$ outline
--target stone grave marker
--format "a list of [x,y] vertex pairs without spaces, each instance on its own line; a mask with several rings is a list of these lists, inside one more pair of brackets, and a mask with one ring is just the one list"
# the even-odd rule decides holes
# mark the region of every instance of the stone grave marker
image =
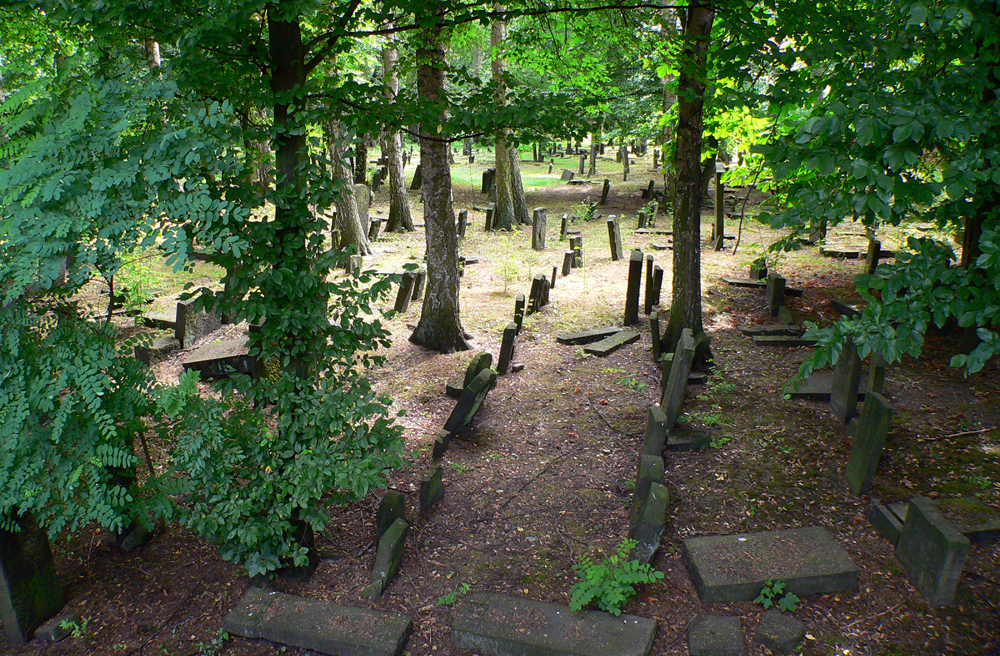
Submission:
[[227,377],[237,373],[254,376],[257,372],[257,361],[249,355],[249,349],[246,336],[241,336],[235,339],[205,344],[192,351],[183,361],[182,367],[186,370],[199,372],[200,379],[213,379]]
[[382,224],[382,218],[372,218],[369,225],[368,236],[370,241],[378,241],[380,235]]
[[412,299],[416,276],[412,271],[402,271],[400,278],[400,283],[396,299],[394,305],[394,310],[399,313],[405,313],[407,310]]
[[695,341],[691,329],[685,328],[682,332],[670,365],[669,374],[661,402],[661,406],[666,417],[666,430],[673,430],[676,425],[677,420],[686,390],[687,380],[690,373],[695,354]]
[[659,323],[659,313],[655,310],[649,313],[649,319],[652,344],[652,351],[654,362],[658,363],[661,355],[661,339]]
[[406,521],[405,502],[404,495],[400,492],[396,490],[387,490],[380,503],[377,509],[375,525],[375,543],[376,547],[384,534],[396,520],[401,520]]
[[468,427],[481,407],[487,395],[496,386],[497,372],[488,367],[481,370],[465,387],[459,400],[445,424],[442,432],[447,434],[449,438]]
[[541,251],[545,250],[546,246],[547,210],[544,208],[535,208],[533,212],[532,250]]
[[869,521],[878,533],[884,537],[894,546],[896,545],[903,528],[903,524],[895,514],[886,506],[881,503],[879,499],[873,499],[867,510],[867,517]]
[[600,205],[605,205],[610,191],[610,180],[605,177],[603,184],[602,191],[600,199]]
[[642,564],[650,564],[658,550],[666,522],[667,508],[669,504],[669,492],[665,486],[658,482],[651,482],[646,498],[641,507],[638,524],[632,537],[637,543],[630,555],[630,560],[637,560]]
[[621,332],[622,329],[617,327],[606,327],[604,328],[594,329],[572,333],[566,333],[557,335],[556,341],[560,344],[567,345],[583,345],[597,342]]
[[174,336],[161,336],[156,338],[146,346],[138,346],[134,347],[134,355],[135,359],[148,366],[163,359],[170,353],[181,348],[180,342]]
[[753,338],[755,344],[759,346],[782,347],[793,348],[807,346],[814,346],[816,343],[816,338],[799,335],[760,335]]
[[224,618],[222,628],[229,633],[253,639],[260,639],[326,654],[336,654],[340,656],[401,656],[412,629],[410,617],[381,611],[350,607],[254,587],[250,587],[244,594],[238,606]]
[[495,168],[488,168],[482,172],[482,176],[481,193],[488,194],[495,185],[495,177],[496,173]]
[[511,322],[504,328],[501,347],[496,370],[498,375],[505,375],[513,358],[515,346],[515,341],[518,330],[517,329],[517,323]]
[[180,342],[182,348],[188,349],[193,347],[197,339],[217,330],[222,326],[221,317],[213,313],[195,311],[194,307],[195,299],[189,299],[177,302],[176,311],[175,338]]
[[641,336],[637,331],[622,330],[613,335],[588,345],[584,349],[585,353],[593,354],[600,357],[604,357],[613,353],[623,346],[633,343],[639,340]]
[[629,535],[634,535],[639,523],[642,513],[643,506],[649,494],[651,483],[663,483],[665,465],[662,457],[658,456],[641,454],[635,486],[633,492],[633,501],[630,512],[630,525]]
[[881,249],[881,244],[879,240],[870,237],[865,263],[865,274],[872,275],[874,274],[879,262]]
[[866,396],[852,448],[849,456],[844,474],[850,488],[857,495],[868,494],[881,454],[884,440],[890,426],[893,415],[893,408],[885,397],[877,393],[870,393]]
[[857,353],[857,349],[852,339],[848,337],[842,349],[834,369],[830,400],[831,411],[836,418],[843,423],[847,423],[855,416],[861,375],[861,361]]
[[574,176],[574,171],[567,169],[563,169],[561,176],[561,180],[567,182],[573,180]]
[[641,197],[644,201],[652,198],[654,193],[655,185],[655,180],[650,180],[648,185],[644,191],[642,192]]
[[607,220],[607,225],[609,237],[609,242],[612,261],[617,261],[623,258],[623,253],[621,236],[620,231],[620,225],[617,216],[611,215]]
[[712,238],[715,250],[719,251],[724,249],[725,234],[725,214],[724,191],[725,187],[722,181],[722,171],[717,170],[715,174],[715,185],[716,189],[715,206],[715,220],[713,225]]
[[570,250],[574,253],[572,268],[579,268],[583,266],[583,250],[582,248],[583,240],[582,236],[571,236],[569,239]]
[[456,399],[460,399],[464,390],[468,387],[480,372],[492,366],[492,354],[488,352],[479,352],[471,360],[462,378],[452,383],[448,383],[446,390],[448,396]]
[[409,526],[404,519],[396,519],[381,537],[378,546],[369,585],[360,595],[365,598],[379,598],[398,573],[401,561]]
[[860,570],[851,560],[847,553],[825,528],[819,526],[744,534],[690,538],[682,541],[682,556],[702,603],[720,603],[736,601],[753,601],[768,580],[786,582],[786,591],[802,597],[807,595],[848,590],[856,586]]
[[546,304],[549,282],[544,274],[539,273],[534,276],[528,298],[527,315],[535,314],[543,308]]
[[[976,497],[959,497],[947,499],[939,499],[935,505],[945,519],[972,543],[992,542],[1000,539],[1000,511],[985,504]],[[892,503],[888,505],[889,512],[895,517],[900,525],[900,530],[905,523],[909,505],[905,503]]]
[[733,616],[720,616],[698,615],[690,623],[688,627],[688,634],[689,656],[744,656],[744,640],[740,618]]
[[643,254],[641,250],[635,248],[630,255],[624,321],[623,325],[628,326],[638,325],[639,321],[639,301],[643,262]]
[[410,190],[416,190],[421,189],[422,185],[422,165],[418,164],[415,169],[410,188]]
[[423,267],[419,267],[414,273],[413,294],[412,292],[411,302],[416,302],[422,300],[427,278],[427,270]]
[[551,175],[552,171],[553,171],[554,163],[552,162],[550,162],[548,166],[548,169],[547,173]]
[[0,529],[0,620],[6,633],[8,644],[19,645],[31,639],[36,629],[60,611],[64,604],[64,594],[57,576],[47,534],[29,514],[12,517],[19,528],[18,533]]
[[640,210],[637,214],[637,220],[638,218],[637,227],[637,232],[640,230],[648,231],[648,223],[647,216],[645,211]]
[[873,353],[866,388],[872,392],[883,393],[885,378],[886,362],[883,356],[879,353]]
[[654,406],[649,409],[647,416],[647,422],[644,436],[644,440],[641,449],[641,454],[660,457],[663,453],[667,434],[669,430],[667,426],[667,417],[663,410],[658,406]]
[[587,156],[584,154],[580,154],[579,174],[582,175],[585,173],[585,169],[587,160]]
[[553,267],[551,276],[549,289],[554,288],[556,283],[559,267]]
[[563,213],[561,218],[560,229],[560,235],[559,240],[563,241],[567,238],[568,217],[568,213]]
[[762,257],[753,261],[750,266],[748,279],[758,281],[767,279],[768,271],[765,259]]
[[785,279],[775,273],[769,273],[766,279],[766,295],[770,316],[775,317],[779,316],[779,308],[785,304]]
[[521,331],[525,314],[526,304],[526,300],[523,293],[518,293],[515,300],[514,318],[514,322],[516,326],[516,332],[518,333]]
[[573,612],[566,606],[486,592],[476,592],[456,606],[451,614],[451,637],[457,648],[485,656],[649,656],[656,631],[656,621],[623,613],[619,618],[600,611]]
[[486,209],[485,214],[484,232],[489,232],[495,230],[496,212],[495,203],[491,202]]
[[370,230],[370,208],[372,196],[372,192],[366,184],[353,184],[354,200],[358,213],[363,233],[367,234]]
[[574,253],[573,251],[566,251],[564,254],[562,268],[562,274],[564,277],[569,275],[573,265]]
[[664,274],[662,267],[655,264],[653,274],[653,287],[651,295],[652,301],[652,306],[659,306],[661,299],[661,293]]
[[932,500],[918,496],[911,500],[906,515],[906,521],[895,548],[896,557],[902,564],[909,579],[932,608],[952,605],[962,569],[970,551],[970,541],[958,532],[954,526],[943,517]]
[[653,291],[654,275],[653,271],[654,263],[654,258],[651,254],[646,256],[645,281],[645,290],[643,308],[643,314],[649,315],[652,311],[653,303]]
[[651,207],[648,222],[648,226],[651,228],[655,227],[658,212],[659,204],[657,200],[652,200]]
[[754,639],[775,654],[796,654],[799,646],[805,638],[805,624],[800,620],[792,616],[783,614],[780,610],[772,609],[766,612],[754,634]]
[[420,483],[420,514],[425,517],[428,515],[432,507],[444,497],[443,470],[442,466],[438,464]]
[[458,214],[457,233],[459,238],[464,238],[466,235],[468,219],[468,209],[461,209]]

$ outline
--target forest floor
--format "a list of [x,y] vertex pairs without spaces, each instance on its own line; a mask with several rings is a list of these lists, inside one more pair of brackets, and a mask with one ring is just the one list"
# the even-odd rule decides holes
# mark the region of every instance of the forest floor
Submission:
[[[323,560],[309,581],[275,580],[273,587],[293,594],[407,614],[415,622],[405,655],[460,656],[449,637],[449,606],[438,601],[461,586],[566,605],[577,575],[572,566],[582,555],[609,554],[624,537],[647,410],[659,399],[660,373],[651,356],[648,321],[642,321],[643,340],[601,359],[555,342],[556,334],[622,323],[629,249],[639,247],[666,270],[662,304],[670,302],[671,251],[652,251],[650,242],[666,243],[667,237],[634,235],[640,192],[654,175],[649,159],[638,159],[626,184],[613,157],[601,159],[594,185],[532,184],[549,178],[546,165],[523,162],[529,205],[548,207],[548,250],[531,251],[529,226],[511,234],[483,233],[478,163],[462,177],[476,182],[455,188],[456,208],[471,209],[463,254],[481,261],[466,268],[461,287],[462,319],[476,350],[448,355],[434,354],[407,342],[421,304],[388,322],[394,338],[384,367],[370,372],[375,384],[405,410],[405,451],[412,463],[389,474],[389,486],[405,493],[411,525],[400,573],[380,600],[361,599],[374,556],[374,516],[381,494],[336,510],[318,545]],[[796,371],[808,349],[757,348],[736,326],[770,323],[762,292],[722,284],[721,275],[745,276],[749,263],[776,235],[747,222],[738,254],[709,249],[710,210],[702,225],[704,318],[714,354],[714,368],[705,385],[690,387],[681,412],[689,423],[713,431],[711,449],[667,455],[666,477],[671,496],[668,526],[654,564],[666,578],[641,590],[625,612],[655,619],[659,624],[653,655],[687,655],[686,626],[696,614],[732,614],[741,617],[748,655],[766,653],[751,639],[764,610],[750,603],[701,604],[679,555],[683,538],[820,525],[828,529],[862,570],[857,590],[804,597],[793,614],[806,623],[805,654],[996,654],[1000,646],[1000,544],[973,545],[953,607],[932,610],[908,582],[890,546],[865,519],[869,499],[904,500],[919,494],[934,498],[973,495],[1000,509],[1000,378],[996,362],[969,379],[947,365],[956,348],[956,334],[929,334],[924,356],[889,366],[885,392],[897,410],[870,496],[853,496],[842,477],[851,437],[823,403],[783,399],[782,386]],[[78,635],[54,646],[33,642],[18,648],[0,642],[0,653],[142,655],[299,653],[264,641],[219,637],[222,620],[250,584],[244,572],[221,559],[214,547],[173,525],[133,554],[111,551],[96,528],[54,545],[69,609],[88,620]],[[560,265],[566,245],[558,240],[559,217],[587,198],[597,200],[604,177],[613,180],[610,200],[598,213],[621,215],[626,260],[611,262],[605,221],[574,223],[583,234],[585,267],[557,280],[549,306],[525,320],[513,360],[526,368],[499,378],[468,432],[453,443],[443,458],[446,495],[426,519],[417,519],[418,481],[430,470],[433,439],[455,404],[443,391],[479,349],[498,354],[502,328],[511,320],[515,294],[528,292],[532,276]],[[805,294],[789,303],[797,318],[826,324],[838,318],[828,301],[853,294],[852,282],[863,262],[823,258],[811,247],[784,256],[775,269]],[[408,235],[385,235],[366,262],[381,270],[419,259],[424,250],[422,229]],[[176,379],[184,352],[155,365],[162,380]],[[882,234],[884,248],[900,248],[904,230]],[[384,189],[376,195],[372,215],[388,213]],[[416,223],[421,223],[419,196],[410,192]]]

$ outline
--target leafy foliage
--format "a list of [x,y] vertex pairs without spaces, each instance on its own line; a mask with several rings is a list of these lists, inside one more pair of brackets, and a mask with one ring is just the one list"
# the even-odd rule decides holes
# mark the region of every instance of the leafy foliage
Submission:
[[786,584],[781,581],[777,581],[767,580],[760,593],[753,601],[753,603],[762,605],[765,610],[776,606],[781,612],[794,612],[800,599],[797,596],[790,592],[785,593]]
[[635,586],[639,584],[651,583],[664,578],[664,574],[654,569],[649,565],[642,565],[636,560],[628,560],[628,554],[637,545],[636,541],[627,539],[618,544],[613,554],[599,563],[584,555],[574,566],[582,579],[572,587],[570,608],[577,611],[594,602],[602,610],[617,616],[621,614],[623,605],[636,594]]

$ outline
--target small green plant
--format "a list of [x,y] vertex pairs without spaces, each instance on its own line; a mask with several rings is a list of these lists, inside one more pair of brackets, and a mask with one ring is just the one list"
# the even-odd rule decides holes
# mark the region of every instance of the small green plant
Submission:
[[454,605],[460,597],[468,593],[472,589],[469,583],[462,583],[450,592],[438,599],[437,604],[439,606],[443,605],[448,606]]
[[663,579],[664,574],[648,565],[642,565],[636,560],[628,560],[628,554],[637,545],[636,541],[627,539],[620,542],[612,555],[598,563],[585,555],[573,566],[582,579],[573,586],[571,593],[570,609],[577,611],[594,602],[602,610],[617,616],[621,614],[623,605],[632,597],[636,595],[635,585],[654,582]]
[[707,412],[692,412],[690,416],[694,419],[701,421],[707,426],[717,426],[721,424],[721,420],[722,418],[721,413],[711,414]]
[[504,235],[501,240],[503,248],[503,255],[500,259],[498,273],[504,284],[504,293],[506,294],[508,290],[509,284],[518,278],[520,274],[520,269],[518,260],[516,254],[511,248],[511,239],[510,235]]
[[642,390],[648,386],[646,383],[639,382],[634,376],[626,376],[617,380],[616,384],[625,386],[638,391]]
[[451,462],[453,463],[449,463],[453,471],[458,475],[462,475],[467,471],[468,467],[466,464]]
[[84,617],[78,621],[74,620],[64,620],[59,624],[62,629],[71,631],[71,637],[76,638],[81,638],[85,636],[90,621],[90,617]]
[[594,215],[598,204],[595,202],[589,202],[585,201],[577,204],[573,209],[573,216],[584,221],[590,221],[594,219]]
[[721,448],[729,442],[730,442],[731,438],[727,436],[721,436],[710,441],[710,447],[717,449]]
[[153,290],[154,276],[146,255],[137,253],[136,258],[122,265],[114,277],[116,298],[121,298],[125,309],[130,314],[140,314],[154,297]]
[[230,635],[224,630],[220,629],[216,637],[207,643],[203,642],[198,642],[197,645],[199,652],[202,656],[216,656],[216,655],[226,642],[230,640]]
[[772,607],[776,607],[783,612],[794,612],[800,599],[791,592],[785,593],[786,584],[781,581],[767,580],[760,593],[753,601],[752,603],[761,604],[764,609],[768,609]]

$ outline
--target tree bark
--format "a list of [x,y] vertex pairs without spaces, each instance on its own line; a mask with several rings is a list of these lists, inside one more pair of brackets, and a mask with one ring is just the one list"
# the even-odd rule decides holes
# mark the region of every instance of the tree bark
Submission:
[[700,281],[700,227],[702,194],[701,175],[701,153],[707,53],[715,11],[714,3],[706,5],[693,5],[687,8],[684,29],[684,44],[680,59],[680,73],[678,83],[678,111],[677,138],[674,166],[677,176],[674,210],[674,238],[671,311],[663,346],[668,350],[673,350],[684,328],[689,328],[697,335],[703,332]]
[[[386,227],[387,232],[407,232],[414,230],[406,189],[402,153],[402,141],[399,133],[386,134],[389,183],[389,214]],[[385,96],[390,103],[395,103],[399,87],[399,83],[396,65],[398,54],[394,39],[390,39],[382,49],[383,70],[385,78]]]
[[[499,230],[512,230],[517,222],[514,198],[514,166],[510,145],[507,140],[507,128],[501,128],[497,133],[495,147],[495,178],[496,194],[495,225]],[[506,106],[507,92],[504,79],[505,63],[499,51],[506,34],[506,25],[504,21],[494,20],[491,26],[491,48],[496,54],[491,63],[492,76],[497,87],[495,100],[498,106]],[[494,5],[495,10],[502,11],[501,5]]]
[[360,138],[354,148],[354,154],[353,180],[355,184],[368,184],[367,178],[368,156],[368,146],[365,138]]
[[591,132],[590,161],[587,175],[592,176],[596,175],[596,158],[598,154],[598,149],[601,131],[599,128],[597,132]]
[[623,181],[627,181],[630,171],[629,152],[627,144],[623,139],[620,145],[620,151],[622,155],[623,173]]
[[513,144],[509,144],[510,152],[511,174],[511,192],[513,203],[515,220],[518,224],[525,225],[529,225],[533,222],[527,206],[522,177],[520,171],[520,165],[519,150],[517,146]]
[[442,353],[447,353],[470,348],[460,321],[458,241],[452,202],[449,156],[450,144],[436,138],[438,125],[442,125],[448,120],[444,101],[445,73],[445,52],[440,23],[424,31],[421,48],[417,51],[418,70],[417,75],[418,93],[422,102],[437,105],[436,118],[420,128],[420,141],[425,211],[427,266],[427,285],[419,323],[410,338],[411,342]]
[[334,180],[343,182],[335,203],[337,214],[335,225],[340,234],[339,248],[344,249],[354,247],[354,254],[367,255],[371,253],[370,243],[361,222],[353,187],[353,175],[346,163],[345,151],[342,146],[343,132],[339,122],[330,122],[327,126],[327,147]]

